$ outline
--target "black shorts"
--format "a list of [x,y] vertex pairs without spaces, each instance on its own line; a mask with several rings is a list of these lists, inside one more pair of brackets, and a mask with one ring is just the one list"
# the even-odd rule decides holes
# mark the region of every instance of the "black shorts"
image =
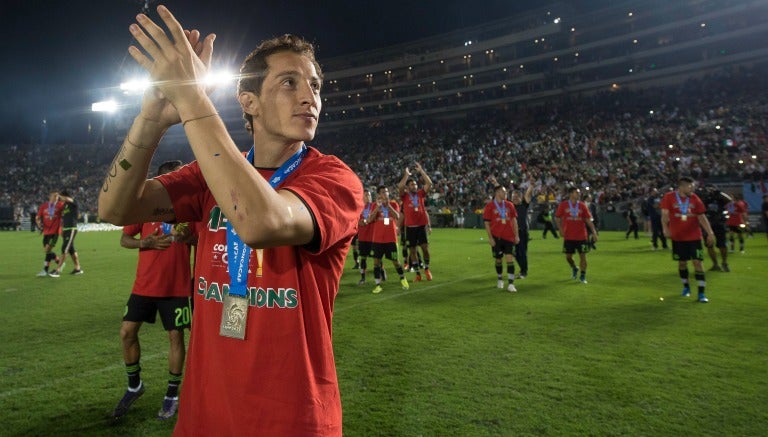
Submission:
[[378,259],[385,258],[389,260],[395,261],[398,259],[397,248],[397,243],[377,243],[373,242],[372,245],[373,258]]
[[494,236],[495,244],[491,249],[493,257],[497,259],[501,259],[505,255],[514,255],[516,245],[512,242]]
[[364,241],[360,240],[359,242],[358,240],[358,247],[359,255],[362,257],[367,257],[371,256],[372,252],[372,245],[373,243],[369,241]]
[[742,228],[741,225],[737,225],[735,226],[728,226],[728,230],[731,232],[735,233],[740,234],[743,232],[744,232],[745,228]]
[[159,312],[165,331],[188,329],[191,325],[191,307],[190,298],[186,297],[153,297],[131,294],[125,308],[123,321],[154,323]]
[[427,234],[426,230],[426,226],[413,226],[409,227],[406,227],[405,236],[406,234],[406,245],[410,248],[422,245],[423,244],[428,244]]
[[57,234],[54,234],[50,235],[44,235],[43,238],[43,246],[49,245],[52,249],[56,246],[58,239],[59,235]]
[[[720,248],[727,248],[726,237],[726,230],[724,226],[712,226],[713,231],[715,240],[715,247]],[[707,235],[706,231],[702,230],[703,238],[706,239]]]
[[63,254],[68,253],[73,256],[76,251],[74,244],[74,240],[78,232],[76,228],[69,229],[63,230],[62,235],[62,249],[61,253]]
[[563,245],[563,253],[570,254],[577,253],[588,253],[591,246],[588,241],[584,240],[564,240]]
[[698,260],[704,260],[704,252],[701,240],[697,240],[695,241],[672,241],[672,254],[673,260],[679,261]]
[[357,235],[356,233],[351,242],[351,245],[354,246],[358,244],[358,233]]

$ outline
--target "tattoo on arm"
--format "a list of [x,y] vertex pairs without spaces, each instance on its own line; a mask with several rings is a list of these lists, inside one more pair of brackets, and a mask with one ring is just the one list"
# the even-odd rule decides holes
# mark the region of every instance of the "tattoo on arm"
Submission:
[[129,162],[125,158],[125,146],[123,146],[118,152],[115,157],[108,170],[102,189],[103,192],[108,192],[110,184],[113,178],[117,177],[118,167],[119,166],[125,170],[128,170],[131,166]]

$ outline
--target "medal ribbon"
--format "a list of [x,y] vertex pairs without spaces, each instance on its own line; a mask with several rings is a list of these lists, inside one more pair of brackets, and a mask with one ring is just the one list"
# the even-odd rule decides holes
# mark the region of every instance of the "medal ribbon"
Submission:
[[419,205],[419,198],[418,194],[414,194],[408,193],[409,197],[411,198],[412,204],[414,209],[417,209]]
[[570,213],[573,219],[579,218],[578,217],[579,211],[579,204],[578,200],[574,205],[570,200],[568,201]]
[[363,217],[366,221],[367,220],[370,214],[372,203],[368,203],[364,209],[363,212]]
[[167,235],[170,234],[172,229],[172,225],[164,222],[162,224],[162,230],[163,234]]
[[678,206],[682,215],[687,215],[689,207],[690,199],[690,197],[686,197],[686,201],[687,202],[683,203],[680,197],[678,192],[675,192],[676,199],[678,204]]
[[[229,221],[227,223],[227,249],[230,283],[230,294],[241,297],[246,297],[247,293],[247,283],[248,265],[252,248],[242,242]],[[271,186],[276,189],[285,179],[299,167],[306,155],[307,151],[306,145],[302,144],[301,149],[279,167],[268,181]],[[246,158],[249,162],[253,162],[254,148],[252,147],[248,153]]]
[[502,201],[502,206],[498,205],[500,204],[494,200],[494,204],[495,204],[497,210],[500,214],[502,219],[505,220],[507,219],[506,212],[507,212],[506,205],[504,201]]
[[48,207],[49,218],[52,219],[54,215],[55,211],[55,202],[50,202],[49,200]]
[[382,205],[382,214],[384,218],[388,218],[389,216],[389,204],[388,202]]

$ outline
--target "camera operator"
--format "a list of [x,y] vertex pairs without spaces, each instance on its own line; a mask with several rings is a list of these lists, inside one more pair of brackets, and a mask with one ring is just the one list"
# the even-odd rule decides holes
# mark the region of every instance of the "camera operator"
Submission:
[[[697,193],[704,203],[706,207],[706,215],[711,225],[715,239],[715,246],[707,246],[707,251],[714,265],[709,270],[711,271],[719,271],[730,272],[727,260],[726,222],[727,218],[727,204],[732,201],[731,197],[727,194],[719,190],[715,185],[708,184],[701,187]],[[719,265],[715,247],[719,248],[722,262]],[[706,240],[706,231],[704,231],[704,237]]]

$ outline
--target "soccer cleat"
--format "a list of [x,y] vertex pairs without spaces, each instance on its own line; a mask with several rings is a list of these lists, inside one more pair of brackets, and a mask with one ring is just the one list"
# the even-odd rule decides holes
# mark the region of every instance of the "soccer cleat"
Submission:
[[682,294],[680,294],[684,297],[689,297],[690,295],[690,288],[686,286],[685,286],[682,291]]
[[578,275],[578,269],[575,267],[573,267],[572,270],[572,275],[571,279],[577,279]]
[[708,300],[704,292],[699,292],[698,295],[698,302],[703,303],[708,303]]
[[56,270],[53,270],[48,273],[49,276],[54,278],[58,278],[60,277],[60,273]]
[[432,281],[433,278],[430,270],[429,269],[425,269],[425,274],[427,281]]
[[497,282],[497,288],[502,289],[504,289],[504,281],[500,279]]
[[401,286],[403,290],[409,290],[409,284],[407,280],[408,279],[402,278],[400,281]]
[[44,270],[39,272],[35,275],[38,277],[46,277],[48,276],[48,272]]
[[359,264],[357,263],[355,263],[355,265],[353,267],[354,270],[359,270],[360,268]]
[[723,271],[723,270],[719,265],[715,264],[708,270],[711,271]]
[[730,269],[728,265],[729,264],[725,264],[725,262],[722,266],[722,271],[725,272],[730,272]]
[[115,408],[112,414],[112,418],[116,420],[120,418],[125,415],[132,404],[140,397],[144,394],[145,390],[145,386],[142,382],[138,390],[136,391],[126,390],[124,395]]
[[165,420],[169,419],[174,416],[178,408],[178,397],[172,398],[165,397],[162,404],[161,408],[158,413],[157,417],[161,420]]
[[357,283],[357,285],[364,285],[366,283],[365,279],[360,279]]
[[581,277],[583,278],[580,278],[580,282],[584,284],[587,284],[588,282],[585,277]]
[[81,269],[76,269],[72,271],[69,273],[72,275],[81,275],[85,272]]
[[507,291],[512,292],[517,292],[517,290],[514,284],[510,283],[507,288]]
[[417,273],[417,274],[414,279],[414,282],[420,282],[422,279],[422,277],[420,273]]
[[516,277],[519,279],[525,279],[527,275],[528,274],[520,274]]
[[381,286],[382,285],[377,285],[372,291],[373,294],[377,294],[384,290],[383,289]]

